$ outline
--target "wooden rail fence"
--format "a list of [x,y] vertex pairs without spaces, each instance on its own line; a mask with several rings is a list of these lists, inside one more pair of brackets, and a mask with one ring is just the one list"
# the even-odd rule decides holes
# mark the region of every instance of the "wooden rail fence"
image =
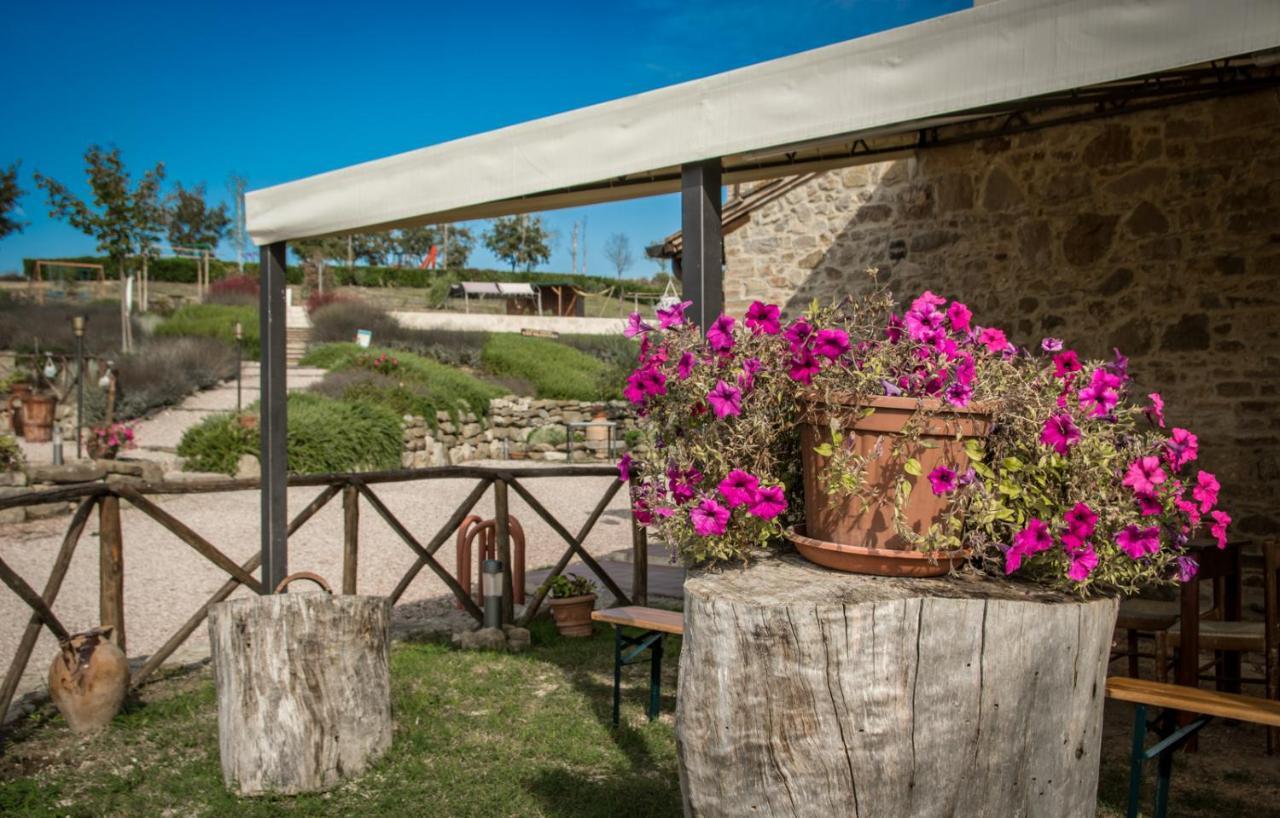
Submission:
[[[319,493],[288,523],[287,534],[292,535],[340,493],[344,517],[341,592],[356,594],[359,559],[358,527],[361,497],[417,557],[389,595],[394,605],[424,568],[430,568],[478,623],[483,615],[470,594],[435,557],[491,486],[493,490],[497,556],[504,564],[503,603],[504,621],[513,621],[510,536],[507,524],[509,491],[514,491],[568,546],[553,567],[553,575],[563,572],[576,555],[622,605],[647,602],[647,544],[644,529],[632,521],[633,593],[628,596],[585,548],[584,541],[622,486],[612,466],[574,466],[535,468],[508,468],[485,466],[458,466],[374,472],[295,475],[288,480],[289,487],[320,487]],[[122,500],[155,521],[226,574],[228,579],[132,675],[131,688],[142,684],[205,620],[211,606],[228,598],[242,584],[257,593],[269,592],[255,575],[261,564],[260,552],[239,565],[211,542],[150,499],[160,495],[219,493],[261,489],[259,479],[180,484],[130,485],[93,482],[0,499],[0,509],[61,501],[78,501],[42,592],[38,592],[0,557],[0,580],[25,602],[32,612],[0,688],[0,716],[6,713],[27,667],[42,627],[61,640],[69,633],[52,610],[86,524],[96,508],[99,518],[99,593],[101,625],[113,627],[116,644],[128,654],[124,590],[124,535],[119,507]],[[372,489],[374,485],[440,479],[475,479],[477,484],[436,533],[424,543],[408,530]],[[605,477],[615,477],[577,533],[571,533],[521,482],[552,477]],[[540,609],[547,591],[538,589],[516,623],[525,626]]]

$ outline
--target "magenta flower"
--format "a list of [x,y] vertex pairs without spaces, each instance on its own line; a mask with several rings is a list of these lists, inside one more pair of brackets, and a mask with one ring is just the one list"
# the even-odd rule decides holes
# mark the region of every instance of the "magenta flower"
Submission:
[[1157,495],[1148,493],[1135,493],[1135,500],[1142,516],[1153,516],[1161,514],[1164,510],[1162,503]]
[[744,393],[752,390],[754,386],[754,375],[765,367],[763,363],[760,359],[752,357],[744,360],[742,366],[743,374],[738,377],[738,384],[740,388]]
[[757,300],[753,302],[747,311],[745,318],[745,324],[755,334],[763,333],[769,335],[777,335],[781,330],[780,319],[780,309],[777,305],[767,304]]
[[630,453],[625,453],[619,461],[618,466],[619,480],[627,483],[630,479],[630,469],[632,461]]
[[669,489],[673,499],[678,505],[682,505],[694,499],[695,495],[695,491],[691,485],[678,479],[673,479],[668,482]]
[[749,503],[754,502],[759,484],[759,479],[745,471],[734,469],[719,484],[718,488],[730,509]]
[[1051,337],[1045,337],[1041,343],[1041,349],[1047,353],[1053,353],[1060,352],[1063,348],[1063,340]]
[[1052,537],[1046,524],[1038,518],[1032,518],[1026,527],[1015,535],[1013,544],[1006,552],[1006,561],[1005,566],[1006,574],[1010,574],[1018,570],[1024,557],[1049,549],[1052,545]]
[[1094,549],[1087,545],[1084,549],[1074,554],[1067,574],[1068,578],[1075,582],[1083,582],[1096,567],[1099,559]]
[[1077,354],[1074,350],[1066,350],[1055,355],[1053,359],[1055,370],[1054,377],[1063,380],[1070,380],[1082,369],[1082,365]]
[[1160,548],[1159,531],[1157,527],[1140,528],[1132,524],[1116,534],[1115,541],[1118,547],[1133,559],[1138,559],[1144,556],[1158,552]]
[[1156,494],[1157,486],[1165,482],[1166,476],[1158,458],[1154,456],[1146,456],[1134,461],[1130,464],[1123,479],[1122,484],[1129,487],[1137,494]]
[[693,303],[690,301],[684,301],[667,308],[661,308],[656,311],[659,322],[660,329],[667,330],[681,325],[684,320],[684,314],[687,309]]
[[910,338],[915,341],[926,342],[933,332],[942,328],[946,319],[945,315],[936,308],[939,302],[928,300],[923,296],[915,301],[905,315],[904,320],[905,327]]
[[643,498],[637,498],[634,503],[632,509],[633,515],[637,523],[647,526],[653,522],[653,516],[648,504]]
[[1224,511],[1216,510],[1210,515],[1214,521],[1211,527],[1211,534],[1217,539],[1217,545],[1219,549],[1225,549],[1227,542],[1227,529],[1233,519]]
[[1066,412],[1061,412],[1048,418],[1043,425],[1040,441],[1043,445],[1051,447],[1060,455],[1067,455],[1071,447],[1078,443],[1081,438],[1081,432],[1074,422],[1070,414]]
[[813,332],[813,328],[808,322],[803,319],[798,319],[788,326],[783,335],[789,342],[793,352],[803,346]]
[[1185,556],[1181,556],[1174,559],[1177,565],[1179,582],[1185,583],[1190,581],[1198,572],[1198,564],[1194,558]]
[[791,379],[804,384],[810,384],[813,378],[819,371],[819,361],[812,351],[806,347],[802,347],[792,355],[790,370],[788,374]]
[[848,336],[843,330],[835,329],[825,329],[819,331],[816,335],[813,346],[813,351],[816,355],[824,357],[830,360],[834,360],[849,351],[850,345]]
[[787,507],[787,503],[784,492],[781,486],[769,486],[760,488],[756,493],[755,497],[748,508],[748,515],[767,520],[773,519],[785,511]]
[[686,380],[689,378],[693,368],[696,363],[696,358],[692,352],[686,351],[681,356],[677,363],[677,375],[680,380]]
[[625,337],[632,338],[650,332],[653,328],[642,320],[642,315],[638,312],[632,312],[628,317],[626,326],[624,330]]
[[1176,471],[1197,459],[1198,453],[1198,437],[1187,429],[1175,427],[1172,430],[1170,439],[1165,443],[1166,451],[1165,458],[1171,468]]
[[957,381],[948,385],[945,391],[945,395],[948,402],[957,407],[962,408],[967,407],[973,395],[973,388],[971,385]]
[[624,397],[634,404],[642,404],[649,395],[658,396],[666,394],[666,376],[651,364],[634,371],[629,377],[623,391]]
[[958,301],[952,303],[947,310],[947,314],[951,327],[952,331],[959,333],[968,333],[971,328],[972,311],[964,304]]
[[1151,402],[1151,407],[1146,410],[1155,420],[1160,428],[1165,428],[1164,406],[1164,402],[1160,393],[1149,393],[1148,398]]
[[890,342],[895,344],[899,342],[903,334],[905,326],[902,318],[896,314],[892,314],[887,323],[885,330],[886,337]]
[[939,465],[934,469],[927,476],[934,494],[938,496],[954,492],[957,487],[957,475],[954,470],[943,465]]
[[1086,539],[1094,533],[1098,516],[1086,503],[1078,503],[1064,514],[1064,520],[1070,533],[1082,539]]
[[730,511],[711,499],[704,499],[690,510],[690,519],[696,534],[705,537],[722,535],[725,531],[730,517]]
[[1079,404],[1082,409],[1091,409],[1091,417],[1105,417],[1116,406],[1119,396],[1116,388],[1123,382],[1120,378],[1102,368],[1097,368],[1093,373],[1090,384],[1079,391],[1078,398]]
[[1217,504],[1220,485],[1215,475],[1206,471],[1198,471],[1196,485],[1192,490],[1192,495],[1199,503],[1201,512],[1206,513]]
[[732,333],[736,321],[729,316],[722,313],[713,323],[706,333],[706,337],[709,347],[719,353],[726,353],[732,350],[735,344]]
[[739,389],[728,384],[720,379],[715,386],[707,395],[707,401],[717,418],[723,419],[731,415],[736,416],[741,414],[741,393]]
[[641,370],[635,370],[628,378],[623,390],[624,397],[633,404],[639,405],[643,403],[646,395],[643,387],[641,384]]
[[1186,515],[1191,527],[1195,527],[1200,524],[1201,516],[1198,506],[1194,503],[1183,498],[1177,498],[1174,503],[1176,508],[1181,512]]
[[955,378],[958,383],[965,385],[972,385],[976,378],[976,367],[972,354],[966,351],[962,353],[958,356],[955,368]]
[[977,337],[977,342],[987,348],[990,353],[1001,353],[1008,347],[1009,343],[1005,334],[1001,329],[988,327],[981,329]]

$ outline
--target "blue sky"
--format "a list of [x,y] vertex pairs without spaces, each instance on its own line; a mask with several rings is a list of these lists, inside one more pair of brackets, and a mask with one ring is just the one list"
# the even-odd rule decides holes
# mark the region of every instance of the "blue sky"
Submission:
[[[387,3],[273,2],[116,3],[65,1],[9,4],[0,40],[7,61],[0,166],[20,159],[25,232],[0,241],[0,273],[19,269],[23,257],[53,257],[94,252],[93,240],[48,217],[43,192],[35,190],[31,175],[37,170],[85,192],[82,156],[88,144],[117,145],[135,174],[161,160],[166,165],[168,182],[207,183],[212,198],[223,199],[226,175],[238,171],[256,188],[719,72],[966,8],[971,0],[794,0],[790,2],[682,0],[642,0],[626,3]],[[589,221],[589,273],[611,273],[600,249],[610,233],[626,233],[634,249],[679,228],[679,204],[674,195],[549,213],[544,215],[560,236],[547,270],[568,271],[570,225],[585,214]],[[471,258],[476,266],[495,264],[481,247]],[[629,275],[651,274],[651,263],[639,259]]]

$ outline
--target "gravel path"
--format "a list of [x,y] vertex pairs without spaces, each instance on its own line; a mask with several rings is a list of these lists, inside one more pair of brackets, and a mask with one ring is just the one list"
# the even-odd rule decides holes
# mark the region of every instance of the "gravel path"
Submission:
[[[122,502],[122,527],[124,535],[126,637],[131,658],[146,655],[158,648],[227,578],[222,572],[148,517]],[[156,501],[235,560],[242,563],[259,548],[259,494],[255,491],[201,495],[160,496]],[[374,492],[420,541],[429,540],[474,487],[474,481],[460,479],[374,485]],[[412,551],[398,539],[366,501],[360,505],[359,593],[388,594],[415,559]],[[53,610],[72,633],[98,625],[98,535],[96,514],[85,531]],[[290,539],[289,571],[313,570],[338,588],[341,578],[343,521],[340,497],[333,500]],[[39,591],[43,586],[70,518],[62,517],[0,528],[0,556]],[[580,528],[611,481],[606,476],[522,479],[533,495],[572,532]],[[527,539],[527,566],[531,569],[553,565],[567,545],[511,491],[511,511],[523,525]],[[587,540],[588,551],[600,555],[631,547],[626,494],[620,491]],[[448,588],[426,567],[406,592],[396,612],[399,620],[438,614],[446,607],[438,602]],[[31,612],[17,597],[6,589],[0,592],[0,672],[8,667]],[[57,642],[43,631],[19,693],[40,689]],[[201,626],[170,661],[194,661],[208,655],[207,631]],[[289,507],[294,513],[317,496],[319,488],[297,488],[289,491]],[[456,570],[452,538],[436,555],[447,570]],[[492,488],[477,506],[478,514],[492,516]]]

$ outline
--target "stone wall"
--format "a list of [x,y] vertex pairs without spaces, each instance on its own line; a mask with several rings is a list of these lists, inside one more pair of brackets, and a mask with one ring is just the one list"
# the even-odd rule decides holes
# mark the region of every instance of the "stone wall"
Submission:
[[[449,465],[480,459],[523,459],[557,461],[567,460],[564,430],[566,422],[592,421],[599,413],[617,424],[614,431],[616,453],[624,452],[626,431],[634,428],[634,418],[625,402],[590,402],[547,400],[511,396],[491,400],[487,417],[479,418],[473,413],[463,414],[455,420],[448,413],[439,412],[434,430],[424,417],[405,416],[403,466],[409,468]],[[604,460],[608,454],[607,440],[579,431],[572,446],[575,461]]]
[[725,294],[728,310],[740,315],[754,298],[779,303],[794,316],[814,298],[829,300],[866,288],[865,268],[874,266],[903,300],[928,288],[969,303],[979,320],[1011,330],[1015,343],[1033,344],[1045,335],[1061,336],[1089,356],[1109,356],[1113,346],[1130,355],[1140,386],[1163,392],[1172,421],[1200,433],[1203,466],[1219,474],[1239,530],[1254,533],[1280,530],[1280,203],[1280,95],[1268,91],[1062,126],[919,152],[917,158],[831,171],[755,212],[746,226],[726,236]]

